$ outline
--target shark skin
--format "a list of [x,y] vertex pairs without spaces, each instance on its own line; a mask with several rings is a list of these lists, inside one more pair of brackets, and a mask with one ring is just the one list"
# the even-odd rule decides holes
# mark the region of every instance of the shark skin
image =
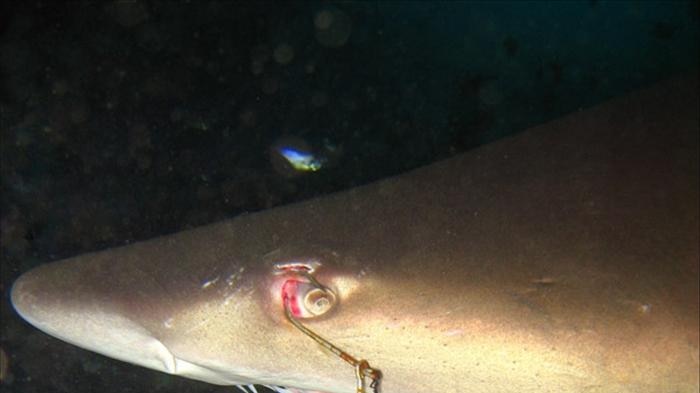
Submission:
[[22,275],[13,286],[12,301],[18,313],[38,329],[80,347],[149,368],[217,384],[263,384],[334,393],[356,392],[353,369],[305,336],[284,318],[281,292],[285,275],[275,274],[275,264],[299,263],[317,266],[314,276],[337,295],[338,303],[327,313],[302,323],[342,349],[382,371],[381,393],[548,392],[697,392],[699,387],[699,151],[698,79],[678,78],[563,118],[410,173],[340,193],[248,215],[164,237],[43,265]]

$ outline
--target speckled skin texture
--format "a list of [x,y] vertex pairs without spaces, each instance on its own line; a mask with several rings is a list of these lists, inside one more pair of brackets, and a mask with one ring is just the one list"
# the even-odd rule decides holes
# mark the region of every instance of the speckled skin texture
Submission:
[[285,277],[273,274],[275,263],[314,260],[321,263],[315,276],[339,296],[334,310],[305,324],[354,356],[364,358],[383,372],[382,392],[693,392],[698,390],[698,79],[679,78],[393,179],[303,203],[275,209],[141,243],[49,264],[28,272],[16,282],[12,296],[16,309],[37,327],[67,341],[118,358],[213,383],[265,383],[338,393],[354,392],[353,369],[321,349],[283,319],[279,288]]

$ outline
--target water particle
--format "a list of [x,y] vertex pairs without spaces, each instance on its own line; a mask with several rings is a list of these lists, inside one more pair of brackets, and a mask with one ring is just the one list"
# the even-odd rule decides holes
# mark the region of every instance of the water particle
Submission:
[[328,10],[322,10],[316,14],[314,20],[314,24],[317,29],[322,30],[326,30],[332,25],[333,21],[333,13]]
[[352,22],[349,16],[339,10],[326,10],[320,12],[317,16],[314,21],[316,28],[316,39],[318,43],[325,47],[332,48],[338,48],[343,46],[347,43],[352,31]]
[[276,62],[282,65],[289,64],[293,60],[294,56],[294,50],[292,46],[286,43],[281,43],[274,49],[273,53],[273,57]]

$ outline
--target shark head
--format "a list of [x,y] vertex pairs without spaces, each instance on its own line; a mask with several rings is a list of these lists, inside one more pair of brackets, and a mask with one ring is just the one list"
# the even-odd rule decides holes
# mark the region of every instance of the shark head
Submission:
[[231,225],[214,225],[173,237],[157,239],[105,252],[90,254],[41,266],[23,274],[14,284],[11,295],[14,308],[24,319],[44,332],[77,346],[120,360],[168,373],[222,385],[265,384],[311,389],[335,387],[340,391],[354,387],[353,370],[340,360],[319,350],[319,346],[290,324],[285,317],[282,298],[282,287],[287,280],[300,278],[294,274],[280,270],[279,266],[300,265],[316,271],[315,275],[336,296],[344,299],[343,310],[336,304],[320,313],[301,313],[298,318],[308,324],[325,324],[324,328],[335,332],[344,331],[340,326],[353,326],[352,320],[343,318],[343,313],[351,313],[360,280],[355,270],[333,266],[335,257],[330,254],[316,251],[313,258],[278,250],[254,257],[248,257],[228,246],[205,250],[196,245],[191,238],[229,236]]

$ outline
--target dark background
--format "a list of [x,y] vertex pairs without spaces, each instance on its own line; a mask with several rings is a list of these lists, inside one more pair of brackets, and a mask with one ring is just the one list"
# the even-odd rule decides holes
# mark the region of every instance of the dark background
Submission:
[[[84,351],[49,337],[20,320],[9,303],[10,284],[23,272],[42,263],[85,252],[124,244],[360,185],[442,159],[679,73],[698,72],[698,1],[458,2],[388,2],[30,1],[14,0],[0,5],[0,279],[1,348],[10,366],[3,371],[0,392],[234,392],[236,388],[212,386],[139,368]],[[310,152],[324,164],[315,172],[297,172],[281,167],[275,148],[285,141]]]

